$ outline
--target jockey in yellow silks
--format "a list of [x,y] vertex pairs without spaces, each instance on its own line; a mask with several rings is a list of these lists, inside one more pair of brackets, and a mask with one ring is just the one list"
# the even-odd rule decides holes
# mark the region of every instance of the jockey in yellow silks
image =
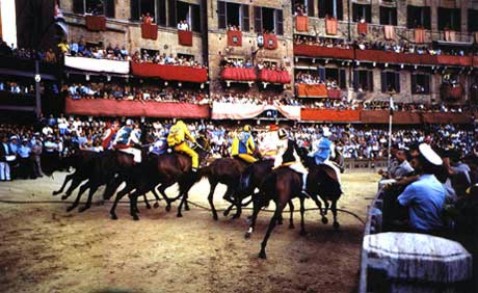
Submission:
[[253,163],[258,160],[252,155],[255,150],[255,145],[253,137],[251,133],[251,125],[245,125],[242,131],[234,137],[232,144],[231,151],[231,156],[239,158],[248,163]]
[[196,172],[199,165],[199,157],[196,151],[190,148],[186,140],[192,141],[191,142],[196,144],[196,141],[189,131],[185,123],[181,120],[179,120],[171,127],[168,135],[167,140],[168,146],[173,147],[174,151],[179,152],[183,152],[192,158],[192,171]]

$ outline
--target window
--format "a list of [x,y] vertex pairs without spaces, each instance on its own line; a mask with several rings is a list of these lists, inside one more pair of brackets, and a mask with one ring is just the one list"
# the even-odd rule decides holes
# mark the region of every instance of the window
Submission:
[[430,7],[421,7],[409,5],[407,8],[407,27],[410,28],[414,28],[421,27],[427,29],[431,29],[431,11]]
[[278,35],[283,35],[284,30],[283,29],[283,11],[281,10],[269,8],[261,7],[254,7],[254,20],[255,32],[261,33],[265,31],[274,33]]
[[346,89],[346,74],[345,69],[329,68],[327,68],[319,67],[318,72],[319,70],[319,77],[324,81],[328,81],[333,82],[334,80],[338,87],[342,89]]
[[81,14],[104,15],[109,18],[115,18],[115,0],[90,0],[86,1],[80,0],[73,0],[73,12],[76,13]]
[[218,1],[218,25],[219,29],[225,29],[231,25],[234,26],[239,27],[241,31],[250,31],[250,25],[249,6],[242,4],[230,3],[222,1]]
[[177,27],[177,24],[181,21],[185,21],[188,25],[190,30],[197,32],[201,32],[200,5],[190,4],[185,2],[173,0],[169,0],[169,27]]
[[394,91],[397,93],[401,92],[400,91],[400,75],[398,72],[386,71],[381,73],[381,89],[382,93],[388,93]]
[[[468,10],[468,31],[471,32],[477,32],[478,30],[478,20],[477,22],[478,16],[478,10]],[[474,20],[475,21],[470,21],[470,20]]]
[[385,7],[381,6],[380,9],[380,24],[385,25],[397,25],[397,9],[395,8],[389,7]]
[[337,19],[342,20],[343,18],[343,1],[341,0],[319,0],[319,17],[321,18],[325,18],[326,16],[333,17]]
[[153,18],[155,23],[162,26],[166,26],[166,1],[162,0],[131,0],[130,5],[131,3],[131,21],[140,21],[142,16],[148,14]]
[[457,31],[461,31],[461,18],[460,9],[451,9],[439,7],[438,10],[438,29],[441,30],[449,29]]
[[314,0],[297,0],[293,1],[294,5],[292,7],[292,14],[295,14],[296,10],[297,12],[297,7],[300,6],[304,9],[303,10],[304,15],[311,16],[311,17],[315,16],[314,13]]
[[366,21],[364,22],[370,23],[372,22],[371,17],[371,5],[365,5],[353,3],[353,21],[358,22],[360,22],[362,19]]
[[356,91],[360,89],[364,91],[373,91],[373,71],[369,70],[354,70],[354,90]]
[[426,74],[413,74],[412,77],[412,94],[429,94],[430,92],[430,76]]

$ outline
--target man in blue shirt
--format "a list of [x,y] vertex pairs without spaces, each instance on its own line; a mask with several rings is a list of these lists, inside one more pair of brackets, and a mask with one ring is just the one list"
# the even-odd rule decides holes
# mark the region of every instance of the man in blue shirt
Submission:
[[420,175],[418,180],[408,185],[402,193],[398,197],[399,204],[408,208],[409,214],[409,226],[414,232],[431,233],[442,230],[444,227],[442,216],[443,209],[445,202],[445,190],[443,186],[434,175],[436,169],[441,167],[443,161],[439,155],[426,143],[419,144],[419,154],[413,157],[412,164],[416,172]]

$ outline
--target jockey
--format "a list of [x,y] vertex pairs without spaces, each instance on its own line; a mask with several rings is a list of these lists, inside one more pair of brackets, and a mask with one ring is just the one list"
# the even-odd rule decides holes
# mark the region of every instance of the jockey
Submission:
[[340,183],[340,171],[338,167],[334,163],[329,160],[335,157],[335,146],[333,142],[329,138],[331,133],[326,126],[323,130],[322,138],[318,142],[317,146],[317,150],[314,154],[315,163],[318,165],[321,164],[325,164],[331,167],[336,173],[338,179]]
[[267,132],[262,135],[262,139],[260,140],[259,149],[263,159],[275,159],[277,152],[277,146],[279,142],[278,133],[279,128],[277,125],[273,124],[268,127],[268,132]]
[[253,163],[257,161],[257,159],[253,157],[253,153],[255,150],[255,145],[253,137],[251,133],[251,125],[245,125],[242,131],[234,137],[232,144],[232,148],[231,155],[232,157],[236,157],[248,163]]
[[133,154],[135,163],[141,163],[141,150],[133,147],[135,144],[140,145],[141,144],[140,140],[141,132],[139,128],[134,128],[133,122],[130,118],[126,120],[126,125],[120,128],[115,137],[113,144],[113,148],[126,153]]
[[116,120],[115,120],[108,129],[106,129],[102,137],[102,142],[101,144],[104,150],[112,149],[112,142],[114,141],[116,134],[119,129],[119,122]]
[[274,161],[274,169],[282,166],[286,166],[299,173],[302,174],[302,190],[305,191],[306,190],[306,186],[308,171],[303,165],[299,156],[296,149],[297,147],[295,143],[292,139],[289,139],[287,133],[285,129],[281,128],[278,132],[277,154]]
[[189,131],[185,123],[181,120],[179,120],[171,127],[168,135],[167,140],[168,146],[173,147],[174,151],[179,152],[183,152],[190,156],[192,160],[192,171],[196,172],[199,165],[199,157],[196,151],[195,151],[189,147],[186,141],[187,140],[191,141],[192,143],[196,143],[196,140],[192,136]]

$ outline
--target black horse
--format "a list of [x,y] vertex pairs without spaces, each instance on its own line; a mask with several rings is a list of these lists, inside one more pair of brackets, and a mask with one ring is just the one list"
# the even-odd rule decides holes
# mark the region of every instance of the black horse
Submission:
[[281,167],[272,171],[264,180],[260,188],[260,193],[253,196],[253,212],[251,220],[251,224],[245,235],[246,239],[250,237],[254,229],[258,214],[262,207],[267,206],[272,199],[275,203],[276,209],[269,223],[268,229],[262,242],[259,257],[265,259],[266,255],[265,249],[269,238],[274,228],[280,220],[282,216],[282,212],[286,205],[289,204],[291,216],[289,228],[294,228],[292,215],[294,210],[292,199],[296,197],[300,198],[301,229],[300,234],[305,235],[306,233],[304,223],[304,211],[305,213],[304,202],[305,196],[301,193],[302,185],[302,175],[287,167]]

